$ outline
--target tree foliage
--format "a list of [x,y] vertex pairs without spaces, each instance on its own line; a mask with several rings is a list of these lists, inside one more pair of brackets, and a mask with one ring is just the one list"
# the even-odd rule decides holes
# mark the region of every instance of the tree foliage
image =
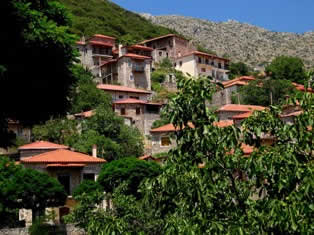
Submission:
[[262,105],[262,106],[277,105],[283,102],[286,96],[294,96],[297,92],[295,88],[289,80],[278,80],[271,79],[267,80],[258,80],[252,81],[246,86],[244,86],[239,89],[240,99],[241,104]]
[[[163,171],[159,176],[144,182],[139,192],[142,194],[140,199],[125,195],[123,191],[116,191],[113,196],[114,208],[108,211],[96,210],[88,210],[90,220],[86,221],[84,228],[92,233],[96,231],[104,231],[108,234],[112,233],[125,234],[145,234],[145,227],[150,229],[150,234],[310,234],[314,232],[314,197],[312,193],[314,189],[313,132],[314,115],[312,94],[306,92],[298,101],[294,99],[290,100],[293,104],[299,103],[303,110],[302,114],[296,117],[293,125],[284,123],[279,117],[281,111],[280,107],[272,106],[267,110],[256,112],[249,118],[243,122],[241,129],[234,126],[219,128],[212,124],[217,120],[216,114],[205,106],[216,89],[216,85],[211,83],[207,78],[199,79],[183,79],[178,82],[179,92],[176,97],[170,100],[167,110],[171,121],[177,127],[185,127],[182,131],[176,132],[177,148],[169,153],[169,158]],[[243,157],[243,152],[241,147],[244,142],[254,147],[253,153],[248,157]],[[274,143],[270,145],[263,145],[263,137],[266,133],[274,138]],[[199,163],[205,164],[204,168],[199,168]],[[188,123],[192,123],[195,128],[190,128]],[[82,202],[81,207],[87,206]]]
[[235,63],[231,63],[229,66],[229,70],[230,70],[229,74],[229,78],[232,79],[238,76],[248,76],[250,71],[249,67],[244,63],[242,62],[239,62]]
[[303,61],[300,58],[296,57],[283,56],[279,56],[274,59],[271,63],[271,64],[266,67],[266,73],[270,75],[273,79],[285,80],[289,80],[300,84],[304,84],[306,77],[305,69]]
[[164,27],[154,25],[149,21],[135,13],[125,10],[112,2],[107,0],[103,1],[99,0],[83,1],[85,0],[59,0],[70,9],[73,15],[73,24],[72,31],[81,36],[90,36],[97,33],[116,37],[122,42],[128,44],[144,40],[150,38],[172,33],[175,31]]
[[142,180],[146,178],[150,178],[158,176],[161,172],[161,167],[157,163],[144,161],[133,157],[128,158],[124,158],[119,160],[113,161],[107,164],[104,164],[100,173],[98,180],[99,184],[101,184],[104,189],[104,191],[111,194],[114,190],[116,188],[124,182],[125,182],[127,186],[127,190],[125,190],[125,193],[139,196],[137,191],[140,184]]
[[23,168],[23,167],[12,162],[5,158],[0,158],[0,163],[0,226],[4,226],[7,224],[1,224],[8,219],[7,216],[17,209],[21,208],[32,209],[34,214],[48,207],[54,207],[64,205],[66,194],[62,185],[55,179],[44,173],[35,170]]

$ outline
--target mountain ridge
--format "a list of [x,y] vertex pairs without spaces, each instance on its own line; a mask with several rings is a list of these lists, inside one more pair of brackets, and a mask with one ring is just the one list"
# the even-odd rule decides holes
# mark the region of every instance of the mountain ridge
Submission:
[[277,56],[281,55],[296,56],[303,59],[307,67],[314,67],[314,32],[310,31],[301,34],[297,33],[271,31],[267,29],[247,23],[243,23],[236,20],[230,20],[222,22],[216,22],[198,18],[175,15],[162,15],[156,16],[146,13],[140,13],[143,17],[158,25],[173,29],[203,46],[208,49],[214,51],[220,56],[228,56],[233,61],[241,61],[246,63],[253,67],[262,67]]

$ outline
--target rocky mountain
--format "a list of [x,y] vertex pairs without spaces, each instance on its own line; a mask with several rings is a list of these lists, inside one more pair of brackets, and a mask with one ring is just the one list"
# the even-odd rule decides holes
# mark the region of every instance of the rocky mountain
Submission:
[[205,48],[215,52],[220,56],[227,56],[233,61],[242,61],[254,67],[262,66],[269,62],[275,57],[279,55],[284,55],[301,57],[308,68],[314,66],[314,32],[310,32],[302,34],[274,32],[252,25],[231,20],[217,23],[211,21],[188,17],[172,15],[158,16],[153,16],[149,14],[143,14],[141,15],[153,23],[173,29],[205,47]]

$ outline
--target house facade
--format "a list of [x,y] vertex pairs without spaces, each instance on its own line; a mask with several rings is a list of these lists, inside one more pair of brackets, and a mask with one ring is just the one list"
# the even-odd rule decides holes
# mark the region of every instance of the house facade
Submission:
[[228,80],[229,64],[229,60],[224,58],[209,54],[197,51],[194,51],[189,53],[175,59],[174,65],[177,70],[181,71],[185,74],[189,74],[194,77],[204,76],[207,77],[209,76],[215,79],[215,80],[224,81]]

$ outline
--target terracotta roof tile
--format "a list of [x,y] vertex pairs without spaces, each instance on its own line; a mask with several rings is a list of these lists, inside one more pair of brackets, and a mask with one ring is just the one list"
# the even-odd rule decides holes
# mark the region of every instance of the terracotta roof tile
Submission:
[[240,76],[242,77],[238,77],[232,80],[222,82],[222,83],[224,86],[224,88],[227,88],[235,85],[239,85],[244,86],[242,85],[247,85],[249,81],[256,80],[254,77],[248,76]]
[[131,98],[126,98],[128,99],[124,99],[113,102],[115,104],[147,104],[147,102],[142,100]]
[[47,164],[46,168],[47,167],[83,167],[87,165],[85,164],[73,164],[69,163],[71,164]]
[[23,163],[38,163],[57,164],[75,164],[96,163],[102,163],[107,162],[103,159],[102,159],[90,156],[85,154],[63,149],[58,150],[46,152],[32,157],[25,158],[20,161]]
[[95,111],[94,110],[90,110],[90,111],[83,112],[75,114],[73,115],[77,117],[88,118],[94,115],[95,113]]
[[251,111],[249,112],[248,112],[241,114],[233,116],[232,115],[232,119],[241,119],[239,120],[244,119],[245,119],[251,116],[253,112]]
[[102,38],[107,39],[111,39],[115,40],[117,38],[113,37],[100,34],[94,34],[93,37]]
[[213,125],[215,126],[223,128],[224,127],[230,126],[234,124],[233,120],[220,120],[222,121],[214,122]]
[[124,86],[114,85],[105,84],[101,84],[96,86],[98,87],[96,88],[103,90],[114,91],[127,92],[134,93],[138,93],[151,94],[151,92],[146,90],[144,90],[133,88],[128,87]]
[[304,91],[312,93],[314,93],[314,90],[311,88],[309,88],[305,89],[305,86],[301,84],[296,83],[292,83],[295,87],[296,89],[300,91]]
[[86,43],[82,41],[77,41],[76,44],[81,45],[86,45]]
[[108,64],[115,63],[117,62],[117,59],[112,59],[105,61],[99,66],[101,67]]
[[90,42],[89,40],[89,44],[103,46],[109,47],[113,47],[113,44],[104,42],[91,40]]
[[234,112],[247,112],[251,111],[258,110],[260,111],[265,109],[266,108],[262,106],[250,105],[244,105],[232,104],[228,104],[221,107],[221,108],[216,111],[221,112],[225,111]]
[[67,149],[70,147],[63,145],[61,145],[53,143],[46,141],[38,141],[28,144],[24,145],[18,148],[19,150],[36,149]]
[[136,59],[144,60],[147,59],[153,59],[151,57],[147,56],[140,55],[131,53],[126,53],[128,54],[125,54],[119,58],[124,57],[128,57]]
[[136,45],[138,44],[129,46],[129,48],[137,49],[149,51],[153,51],[154,49],[153,48],[140,45]]

